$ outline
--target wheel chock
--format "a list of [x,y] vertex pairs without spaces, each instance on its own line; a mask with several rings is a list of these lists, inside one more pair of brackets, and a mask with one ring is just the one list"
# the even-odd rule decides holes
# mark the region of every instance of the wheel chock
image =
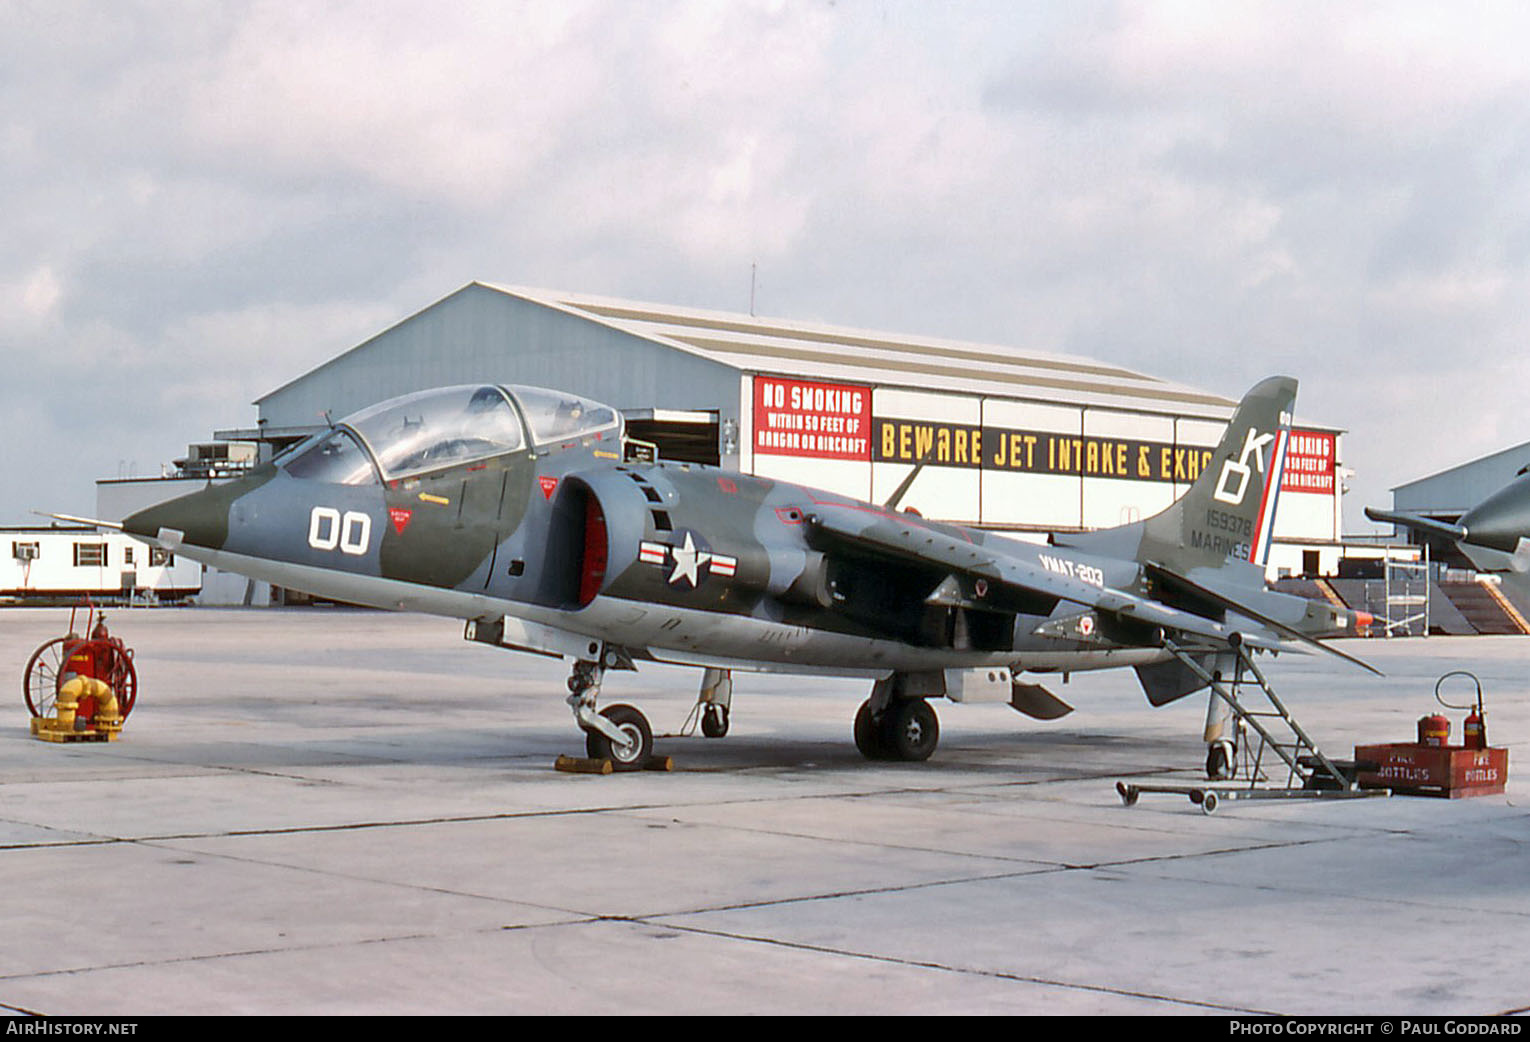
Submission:
[[604,775],[613,773],[614,766],[611,760],[603,758],[599,759],[559,755],[556,760],[554,766],[556,770],[569,773],[600,774]]
[[[556,758],[554,766],[556,770],[568,773],[594,774],[607,775],[615,772],[615,765],[610,759],[600,758],[575,757],[561,755]],[[674,769],[672,756],[651,756],[643,763],[642,770],[668,772]]]

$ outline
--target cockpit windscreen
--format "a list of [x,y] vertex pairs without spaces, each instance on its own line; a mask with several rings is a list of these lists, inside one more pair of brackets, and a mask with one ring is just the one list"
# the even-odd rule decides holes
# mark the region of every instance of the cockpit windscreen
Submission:
[[296,478],[357,486],[377,483],[378,477],[370,457],[349,433],[340,428],[316,437],[305,447],[300,447],[284,465],[286,472]]
[[368,443],[387,477],[392,478],[510,452],[524,447],[524,429],[504,391],[494,386],[461,386],[407,395],[366,409],[346,420]]

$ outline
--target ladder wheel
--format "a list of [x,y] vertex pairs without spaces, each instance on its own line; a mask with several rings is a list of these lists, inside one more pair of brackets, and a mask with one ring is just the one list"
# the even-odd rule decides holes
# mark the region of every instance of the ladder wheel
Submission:
[[23,679],[23,692],[26,705],[32,717],[47,717],[53,715],[60,681],[60,669],[79,640],[60,637],[47,642],[35,650],[25,668]]

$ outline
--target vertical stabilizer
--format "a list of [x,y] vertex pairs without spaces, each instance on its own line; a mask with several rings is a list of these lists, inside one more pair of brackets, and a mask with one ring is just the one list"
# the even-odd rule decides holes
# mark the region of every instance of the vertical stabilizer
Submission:
[[1270,377],[1252,388],[1240,402],[1222,439],[1189,491],[1163,512],[1145,521],[1138,559],[1183,574],[1193,570],[1246,562],[1262,566],[1268,557],[1298,382],[1288,377]]
[[1254,386],[1239,403],[1219,445],[1211,453],[1187,493],[1158,515],[1114,529],[1054,535],[1053,543],[1107,556],[1123,557],[1183,575],[1197,569],[1239,566],[1252,583],[1268,559],[1297,386],[1291,377],[1271,377]]

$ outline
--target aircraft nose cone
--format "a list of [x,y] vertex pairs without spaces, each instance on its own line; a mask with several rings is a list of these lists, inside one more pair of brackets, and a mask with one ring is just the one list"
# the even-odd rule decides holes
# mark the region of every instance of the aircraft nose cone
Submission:
[[1459,524],[1467,530],[1467,542],[1509,553],[1514,552],[1521,538],[1530,537],[1530,477],[1522,477],[1489,497],[1462,517]]
[[222,548],[228,537],[229,508],[232,500],[244,491],[244,481],[236,481],[225,485],[215,486],[149,507],[130,515],[123,520],[124,532],[155,540],[171,550],[182,543],[214,549]]

